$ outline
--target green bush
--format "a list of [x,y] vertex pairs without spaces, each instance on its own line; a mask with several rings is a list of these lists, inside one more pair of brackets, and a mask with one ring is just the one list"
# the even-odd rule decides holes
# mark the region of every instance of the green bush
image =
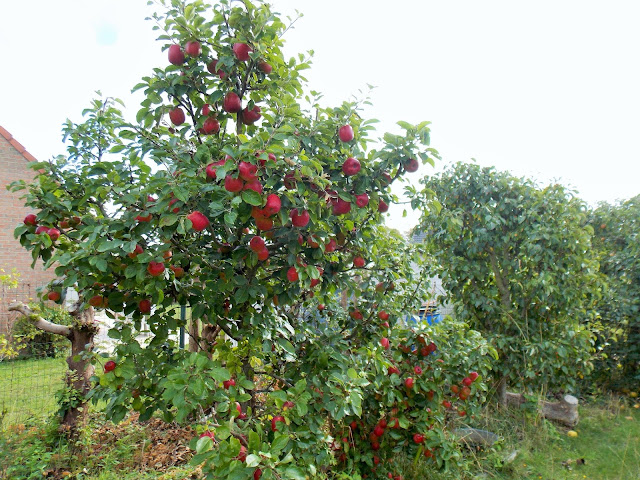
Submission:
[[[28,317],[22,316],[14,323],[11,332],[15,347],[20,350],[19,358],[30,358],[55,357],[64,354],[69,350],[70,344],[68,340],[64,337],[43,331],[35,327],[32,321]],[[64,325],[70,325],[72,320],[70,314],[61,307],[57,306],[51,307],[43,304],[33,303],[29,306],[34,312],[40,315],[45,319],[54,323]]]

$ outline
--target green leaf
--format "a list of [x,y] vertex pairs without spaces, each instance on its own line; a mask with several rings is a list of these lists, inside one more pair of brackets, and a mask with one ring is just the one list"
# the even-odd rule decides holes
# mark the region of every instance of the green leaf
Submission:
[[163,215],[160,220],[159,224],[161,227],[166,226],[170,226],[174,224],[178,221],[178,216],[174,214],[169,214],[167,215]]
[[263,201],[261,195],[257,192],[253,190],[244,190],[241,195],[243,200],[247,203],[253,206],[261,206]]
[[306,480],[306,476],[304,472],[301,468],[294,466],[289,466],[284,470],[283,474],[283,478],[285,478],[295,480]]

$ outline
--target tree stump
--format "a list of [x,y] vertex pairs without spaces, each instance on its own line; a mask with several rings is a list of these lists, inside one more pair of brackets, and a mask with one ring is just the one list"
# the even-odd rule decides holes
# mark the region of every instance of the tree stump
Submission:
[[558,402],[551,402],[543,401],[540,406],[540,413],[545,418],[559,422],[569,427],[573,427],[577,424],[579,419],[578,408],[578,399],[571,395],[566,395]]

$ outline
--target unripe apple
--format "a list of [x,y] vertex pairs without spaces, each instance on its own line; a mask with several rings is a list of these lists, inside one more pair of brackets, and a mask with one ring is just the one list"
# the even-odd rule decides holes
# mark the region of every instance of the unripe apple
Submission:
[[61,231],[55,228],[51,228],[47,230],[47,233],[52,241],[55,241],[60,237]]
[[369,201],[369,197],[368,194],[364,193],[357,195],[356,196],[356,205],[361,208],[366,207]]
[[29,214],[27,215],[26,215],[23,221],[25,225],[34,226],[38,225],[37,224],[37,216],[34,214]]
[[287,279],[291,282],[295,282],[299,280],[299,276],[295,267],[290,267],[287,272]]
[[176,65],[181,65],[184,63],[185,59],[184,53],[179,45],[171,45],[168,50],[168,59],[171,64]]
[[404,162],[404,167],[407,172],[415,172],[418,170],[419,166],[419,162],[415,158],[411,158]]
[[186,117],[184,111],[179,107],[177,107],[171,110],[170,109],[169,116],[171,121],[174,125],[178,126],[184,123],[186,119]]
[[413,388],[414,384],[414,379],[411,377],[409,377],[405,379],[405,386],[410,389]]
[[264,211],[267,216],[271,216],[276,214],[280,211],[281,207],[281,201],[279,196],[275,194],[268,194],[266,204],[264,208]]
[[267,75],[271,73],[272,71],[272,66],[268,63],[262,60],[258,62],[258,69]]
[[201,53],[201,46],[199,42],[197,41],[190,41],[186,43],[185,48],[185,53],[193,57],[198,57]]
[[310,217],[308,211],[304,210],[300,211],[297,208],[290,211],[290,216],[292,223],[295,227],[305,227],[309,223]]
[[223,109],[227,112],[232,113],[236,113],[242,110],[241,100],[239,96],[234,92],[228,92],[225,96],[223,102]]
[[225,189],[230,192],[239,192],[242,190],[243,186],[243,180],[239,178],[234,178],[230,176],[226,176],[225,179]]
[[348,157],[343,164],[342,169],[343,173],[348,176],[352,176],[356,174],[360,171],[361,167],[360,162],[356,159],[352,157]]
[[160,262],[151,261],[148,265],[147,270],[150,275],[154,276],[158,276],[162,274],[164,272],[165,268],[164,263]]
[[111,361],[107,361],[104,366],[104,372],[107,373],[111,372],[112,371],[116,368],[116,364],[114,361],[110,360]]
[[340,141],[345,142],[349,142],[353,140],[354,136],[353,128],[349,125],[345,125],[339,128],[339,135]]
[[378,211],[382,213],[386,213],[387,212],[389,208],[388,204],[381,199],[380,201],[379,199]]
[[365,259],[359,256],[355,256],[357,257],[354,257],[353,262],[354,267],[359,268],[360,268],[364,267],[366,263]]
[[202,128],[205,134],[218,133],[220,129],[220,125],[218,121],[214,118],[209,117],[205,121]]
[[59,292],[55,291],[50,291],[47,296],[48,299],[54,302],[58,302],[60,300],[61,296],[61,295]]
[[237,59],[241,61],[248,61],[250,58],[249,53],[254,50],[248,45],[243,43],[234,43],[232,47],[233,52]]
[[205,215],[198,211],[193,211],[195,212],[190,213],[186,218],[191,221],[193,229],[199,232],[203,230],[209,226],[210,222],[208,218]]
[[139,302],[138,306],[140,313],[145,314],[146,314],[150,313],[151,309],[151,301],[147,299],[144,299]]

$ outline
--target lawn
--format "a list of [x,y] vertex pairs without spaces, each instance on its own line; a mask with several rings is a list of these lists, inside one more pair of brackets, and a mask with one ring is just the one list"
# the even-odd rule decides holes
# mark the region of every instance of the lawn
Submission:
[[0,363],[0,412],[2,420],[0,427],[6,428],[6,426],[24,422],[35,417],[45,417],[56,411],[56,405],[54,394],[63,384],[63,377],[67,367],[64,357],[55,358],[19,360]]

